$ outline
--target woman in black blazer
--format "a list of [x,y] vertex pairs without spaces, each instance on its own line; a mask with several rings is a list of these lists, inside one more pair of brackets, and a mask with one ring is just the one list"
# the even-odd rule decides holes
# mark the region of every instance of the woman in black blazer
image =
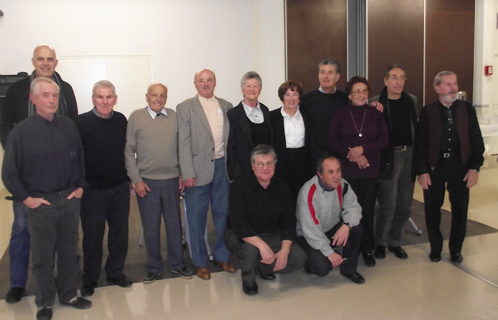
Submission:
[[272,130],[270,124],[270,116],[268,108],[258,101],[262,86],[262,79],[255,71],[251,71],[244,74],[241,80],[241,89],[243,96],[243,100],[235,107],[227,112],[227,116],[229,121],[229,133],[227,151],[227,169],[230,181],[252,172],[250,157],[251,152],[256,145],[261,144],[272,145]]
[[302,97],[303,92],[299,83],[292,81],[286,81],[278,88],[278,95],[284,106],[270,112],[270,119],[273,132],[273,145],[277,153],[278,160],[276,164],[275,175],[286,182],[290,189],[293,199],[296,200],[300,189],[307,179],[306,174],[307,166],[305,124],[306,115],[299,110],[300,97]]

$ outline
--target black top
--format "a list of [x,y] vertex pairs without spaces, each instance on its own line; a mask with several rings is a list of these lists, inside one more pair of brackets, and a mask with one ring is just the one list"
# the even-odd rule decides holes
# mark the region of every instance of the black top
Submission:
[[[5,103],[2,110],[1,119],[0,131],[1,145],[5,148],[8,135],[15,125],[28,118],[29,95],[30,91],[30,77],[15,82],[9,89],[5,98]],[[60,91],[66,102],[67,108],[67,114],[61,114],[75,120],[78,115],[77,105],[73,90],[71,86],[68,83],[61,80],[61,86]]]
[[232,182],[230,186],[229,199],[229,228],[231,228],[239,240],[243,238],[255,236],[265,233],[272,233],[280,235],[282,240],[293,240],[296,236],[296,223],[295,204],[291,197],[290,192],[286,184],[281,180],[276,177],[272,178],[268,187],[264,189],[252,173]]
[[81,137],[84,153],[86,173],[86,178],[89,184],[89,189],[106,189],[118,186],[128,180],[125,164],[124,152],[126,141],[126,135],[127,121],[125,116],[119,112],[113,111],[112,117],[108,118],[100,118],[92,110],[78,116],[75,122],[78,128]]
[[460,141],[457,130],[456,125],[456,120],[457,116],[456,111],[456,104],[452,104],[449,109],[441,104],[439,104],[439,109],[442,125],[442,129],[440,149],[440,154],[447,153],[460,154]]
[[[256,145],[253,140],[253,135],[250,123],[253,124],[248,118],[244,110],[242,103],[241,101],[237,106],[227,112],[227,117],[229,121],[229,135],[227,145],[226,158],[227,156],[227,171],[230,180],[234,180],[252,172],[250,160],[250,155],[253,149]],[[273,136],[270,124],[270,116],[268,108],[264,104],[260,103],[260,107],[264,117],[264,121],[257,126],[262,128],[260,132],[267,132],[263,135],[258,135],[262,140],[257,142],[271,145]],[[262,139],[268,139],[265,141]]]
[[395,100],[388,99],[389,109],[391,117],[392,125],[392,136],[393,146],[412,146],[412,131],[410,119],[410,115],[408,109],[404,104],[402,98]]
[[34,115],[18,124],[10,133],[6,145],[2,170],[2,179],[6,187],[13,195],[16,200],[23,201],[30,195],[34,193],[51,194],[62,191],[74,186],[84,188],[86,187],[83,150],[78,130],[73,121],[66,117],[55,114],[53,120],[49,121],[35,113]]
[[306,125],[306,132],[309,137],[309,150],[311,161],[314,165],[323,153],[329,151],[328,144],[328,139],[330,130],[330,126],[335,112],[347,106],[349,101],[348,97],[344,92],[337,90],[334,93],[328,94],[323,93],[317,89],[307,93],[303,97],[300,107],[300,111],[307,114],[308,118]]
[[264,144],[271,145],[271,127],[264,123],[254,123],[252,122],[247,118],[250,127],[251,133],[252,142],[253,146],[256,146],[260,144]]

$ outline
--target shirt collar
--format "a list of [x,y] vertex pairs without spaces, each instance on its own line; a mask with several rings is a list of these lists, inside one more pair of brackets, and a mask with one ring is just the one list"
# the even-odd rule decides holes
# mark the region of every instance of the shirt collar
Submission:
[[296,112],[292,118],[290,115],[289,115],[284,111],[284,107],[281,107],[281,115],[284,117],[291,119],[297,117],[299,117],[301,115],[300,110],[298,105]]
[[109,116],[110,117],[104,118],[97,112],[97,111],[95,107],[92,110],[95,115],[100,118],[105,119],[110,119],[113,115],[114,111],[113,113],[113,109],[111,112]]
[[337,91],[337,87],[335,87],[333,92],[329,93],[325,92],[322,88],[321,85],[318,90],[323,93],[326,94],[333,94]]
[[259,100],[257,106],[255,107],[254,108],[249,106],[245,104],[243,100],[241,102],[245,111],[247,112],[245,113],[251,113],[253,109],[259,109],[257,110],[261,111]]
[[317,175],[319,184],[322,189],[327,192],[330,192],[335,190],[335,188],[330,189],[326,187],[321,178]]
[[[153,120],[154,119],[157,117],[157,112],[153,111],[150,107],[151,106],[147,106],[146,108]],[[167,113],[165,108],[164,108],[159,112],[162,114],[166,116],[167,116]]]

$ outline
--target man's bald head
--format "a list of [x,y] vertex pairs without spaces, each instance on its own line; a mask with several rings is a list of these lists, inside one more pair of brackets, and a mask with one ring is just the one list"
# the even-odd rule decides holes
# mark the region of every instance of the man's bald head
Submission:
[[36,77],[43,77],[52,78],[56,67],[58,62],[55,51],[53,48],[47,45],[40,45],[35,48],[33,52],[32,63],[35,69]]

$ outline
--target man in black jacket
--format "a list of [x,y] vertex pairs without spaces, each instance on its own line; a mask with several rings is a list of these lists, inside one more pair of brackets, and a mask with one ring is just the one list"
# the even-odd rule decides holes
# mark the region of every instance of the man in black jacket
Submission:
[[[33,53],[32,62],[35,69],[30,76],[13,84],[9,89],[6,95],[5,104],[2,110],[0,128],[1,145],[5,148],[8,135],[14,127],[22,121],[35,113],[35,106],[29,98],[31,82],[36,78],[41,77],[46,77],[53,80],[59,86],[60,90],[59,100],[57,114],[68,117],[74,120],[78,114],[77,104],[72,87],[61,79],[60,75],[55,70],[58,62],[54,49],[47,45],[40,45],[35,48]],[[6,297],[6,303],[15,303],[19,301],[24,294],[27,278],[29,263],[30,241],[30,237],[26,222],[25,209],[24,203],[14,200],[13,205],[14,218],[9,246],[10,272],[11,272],[10,285],[10,289]]]
[[384,80],[385,86],[379,95],[370,100],[377,100],[385,106],[384,115],[389,133],[389,146],[381,152],[381,172],[378,197],[379,207],[375,227],[376,245],[374,256],[381,259],[385,257],[385,251],[386,247],[400,259],[407,259],[408,255],[400,246],[403,228],[410,216],[414,189],[414,177],[412,168],[413,150],[417,120],[416,110],[417,106],[417,98],[403,91],[407,75],[400,65],[391,65],[387,68]]

